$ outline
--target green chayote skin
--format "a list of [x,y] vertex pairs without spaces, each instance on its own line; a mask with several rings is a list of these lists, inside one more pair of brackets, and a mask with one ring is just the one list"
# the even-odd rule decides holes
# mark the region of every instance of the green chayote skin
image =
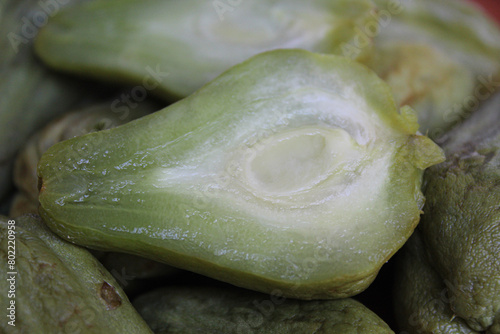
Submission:
[[[147,100],[141,102],[136,107],[125,112],[117,112],[111,108],[112,101],[70,112],[51,122],[32,136],[18,155],[16,161],[14,171],[14,181],[19,191],[14,198],[9,213],[9,217],[17,217],[29,213],[38,215],[38,196],[36,168],[38,162],[43,153],[54,144],[74,137],[97,131],[101,131],[118,126],[156,111],[159,106],[155,103]],[[135,283],[139,284],[139,280],[144,278],[159,277],[174,274],[178,270],[167,265],[150,260],[126,254],[112,253],[106,253],[100,261],[117,279],[126,291]]]
[[55,1],[56,7],[50,6],[46,9],[40,5],[40,1],[34,0],[5,0],[0,2],[0,104],[0,201],[12,186],[11,174],[16,153],[34,131],[78,102],[83,100],[87,91],[83,84],[55,74],[48,70],[35,56],[32,49],[34,39],[38,31],[38,27],[34,22],[41,26],[40,20],[58,11],[64,6],[79,2],[83,0]]
[[[425,175],[426,184],[425,189],[426,200],[425,213],[419,226],[428,256],[429,262],[446,286],[447,305],[454,316],[463,320],[471,330],[495,334],[500,333],[500,162],[500,95],[496,95],[484,108],[476,113],[469,119],[440,139],[447,156],[447,161],[428,170]],[[423,291],[415,291],[416,295]],[[402,295],[400,299],[408,296]]]
[[442,278],[453,283],[451,307],[456,315],[466,320],[470,327],[476,330],[486,330],[490,333],[500,334],[500,162],[500,95],[497,95],[487,106],[458,128],[449,133],[443,141],[443,146],[448,157],[446,162],[430,170],[426,177],[427,208],[421,227],[426,245],[432,257],[434,266]]
[[447,288],[451,283],[446,284],[435,270],[430,265],[420,231],[417,229],[396,257],[397,266],[394,290],[394,296],[395,316],[400,330],[413,334],[457,334],[480,333],[469,328],[464,320],[456,316],[450,308],[450,299]]
[[112,108],[112,101],[105,103],[95,105],[69,112],[54,120],[31,136],[17,156],[13,172],[14,182],[18,190],[24,194],[15,197],[9,214],[12,218],[28,213],[37,214],[38,200],[38,180],[36,170],[38,162],[45,151],[53,145],[64,140],[89,133],[109,129],[126,123],[130,121],[144,116],[157,110],[158,106],[153,102],[146,100],[126,112],[118,112]]
[[[96,105],[67,113],[47,125],[32,136],[17,157],[14,170],[14,181],[19,191],[14,198],[9,213],[9,217],[17,217],[27,213],[38,214],[38,196],[36,166],[42,154],[54,144],[67,139],[93,132],[109,129],[154,112],[158,108],[157,104],[146,100],[124,113],[118,113],[111,109],[112,102]],[[167,265],[150,260],[126,254],[112,253],[106,253],[100,261],[119,281],[127,290],[132,281],[136,282],[138,279],[164,276],[174,274],[177,270]]]
[[430,138],[437,138],[474,111],[500,87],[500,30],[497,24],[482,11],[469,1],[455,0],[376,0],[380,17],[380,29],[374,41],[375,49],[370,65],[392,88],[397,102],[401,105],[409,105],[417,111],[422,134],[429,132]]
[[[141,0],[98,0],[63,11],[52,18],[47,26],[42,29],[37,39],[36,48],[38,55],[50,66],[56,69],[107,80],[123,81],[144,86],[166,99],[181,98],[189,95],[227,69],[254,55],[268,50],[297,48],[324,53],[343,54],[343,49],[358,39],[358,32],[370,22],[376,20],[375,7],[371,0],[316,0],[304,2],[297,0],[266,0],[224,1],[191,0],[187,1]],[[359,58],[364,56],[371,48],[371,39],[360,50]]]
[[271,295],[261,294],[246,290],[229,287],[170,287],[152,291],[137,298],[133,303],[155,334],[197,333],[210,334],[237,334],[241,333],[268,334],[286,334],[290,333],[301,334],[371,334],[394,333],[384,321],[371,311],[360,303],[352,299],[344,299],[329,301],[304,301],[287,299],[278,293]]
[[[129,333],[151,333],[149,328],[130,303],[127,297],[115,280],[97,260],[85,249],[61,240],[46,227],[38,216],[29,215],[14,219],[0,218],[0,252],[3,264],[0,269],[3,278],[0,282],[0,288],[3,293],[0,298],[2,309],[6,310],[11,305],[11,301],[15,299],[15,328],[4,319],[0,324],[0,328],[6,333],[114,333],[118,334]],[[15,276],[8,274],[7,260],[15,244]],[[9,298],[6,292],[13,289],[7,279],[13,276],[15,280],[15,297]],[[15,234],[15,243],[9,237]]]
[[374,279],[382,265],[402,246],[418,223],[423,203],[420,187],[424,168],[444,160],[441,149],[428,138],[417,134],[416,116],[410,108],[397,109],[388,86],[368,68],[344,57],[317,54],[302,50],[277,50],[258,55],[234,67],[189,97],[160,111],[114,129],[92,133],[53,145],[41,158],[38,169],[40,181],[40,212],[49,227],[63,238],[91,248],[135,254],[205,275],[240,286],[268,293],[279,287],[287,297],[306,299],[344,298],[363,291]]

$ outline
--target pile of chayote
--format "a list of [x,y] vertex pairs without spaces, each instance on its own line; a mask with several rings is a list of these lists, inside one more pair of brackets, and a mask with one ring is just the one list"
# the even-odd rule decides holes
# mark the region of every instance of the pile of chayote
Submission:
[[257,333],[264,334],[395,333],[475,333],[500,334],[500,92],[500,28],[480,8],[465,0],[47,0],[0,0],[0,229],[2,333]]

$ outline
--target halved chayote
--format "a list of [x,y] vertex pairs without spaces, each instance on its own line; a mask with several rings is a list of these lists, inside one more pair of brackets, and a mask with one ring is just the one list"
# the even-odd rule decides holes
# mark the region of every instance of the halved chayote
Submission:
[[38,202],[37,175],[37,165],[40,158],[47,149],[56,143],[64,140],[92,132],[112,128],[143,116],[154,111],[158,108],[156,104],[146,100],[137,105],[136,107],[124,112],[117,112],[117,110],[112,108],[112,101],[97,104],[76,110],[72,110],[55,119],[31,136],[17,156],[14,166],[13,176],[14,182],[18,190],[24,194],[16,196],[9,214],[13,217],[28,213],[37,213]]
[[346,297],[364,290],[375,277],[379,269],[404,243],[418,223],[424,200],[420,188],[423,169],[444,159],[441,149],[429,139],[416,133],[418,126],[412,109],[404,108],[398,112],[388,86],[369,69],[347,58],[316,54],[301,50],[277,50],[258,55],[234,67],[189,97],[151,115],[110,130],[89,134],[54,145],[42,156],[39,165],[41,215],[49,226],[62,237],[79,244],[103,250],[128,252],[164,262],[241,286],[265,292],[279,288],[286,296],[306,299]]
[[409,105],[417,111],[422,133],[428,132],[431,137],[438,137],[475,110],[500,87],[500,27],[482,11],[469,1],[455,0],[376,0],[380,17],[378,35],[374,38],[375,47],[371,67],[392,87],[398,105]]
[[156,334],[195,333],[242,334],[287,334],[291,333],[304,334],[384,334],[394,333],[385,322],[362,304],[352,299],[348,299],[321,301],[303,301],[285,298],[279,295],[267,295],[246,290],[227,287],[180,286],[171,286],[146,293],[134,300],[134,306]]
[[[2,308],[8,315],[12,313],[15,317],[15,327],[8,324],[13,318],[4,316],[0,329],[5,333],[93,333],[97,334],[110,333],[151,333],[149,328],[130,303],[127,297],[115,280],[99,262],[85,249],[62,240],[51,232],[43,223],[38,216],[28,215],[11,220],[0,216],[0,255],[3,264],[0,269],[3,278],[0,282],[1,295],[0,300]],[[13,269],[7,267],[8,259],[12,260],[12,250],[15,249]]]
[[[123,81],[144,86],[147,90],[153,90],[165,98],[187,96],[224,71],[254,55],[268,50],[298,48],[324,53],[344,54],[343,48],[357,40],[366,23],[376,21],[375,6],[371,0],[315,0],[306,2],[298,0],[260,0],[226,1],[189,0],[179,1],[148,0],[97,0],[62,11],[53,17],[40,33],[36,43],[37,54],[49,65],[57,69],[113,81]],[[371,45],[369,40],[359,56],[366,55]]]

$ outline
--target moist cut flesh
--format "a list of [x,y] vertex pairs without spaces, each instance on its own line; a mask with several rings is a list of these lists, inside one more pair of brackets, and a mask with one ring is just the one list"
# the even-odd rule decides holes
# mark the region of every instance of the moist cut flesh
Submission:
[[301,50],[277,50],[258,55],[232,68],[187,98],[151,115],[110,130],[89,134],[54,145],[42,156],[39,166],[41,214],[48,225],[62,237],[75,243],[103,250],[127,252],[147,257],[244,287],[264,292],[280,289],[285,296],[307,299],[346,297],[362,291],[375,277],[380,268],[405,242],[418,222],[423,202],[420,186],[423,169],[443,160],[442,151],[427,137],[416,134],[418,127],[415,114],[407,107],[398,112],[388,86],[369,69],[347,58],[316,54]]

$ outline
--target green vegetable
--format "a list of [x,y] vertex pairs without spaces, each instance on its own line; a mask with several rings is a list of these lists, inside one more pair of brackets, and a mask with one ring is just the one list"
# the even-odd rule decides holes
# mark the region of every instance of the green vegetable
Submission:
[[[38,197],[36,167],[41,155],[50,147],[58,142],[89,133],[109,129],[141,117],[156,110],[156,104],[149,101],[143,101],[134,108],[126,112],[119,112],[111,107],[112,101],[68,113],[53,121],[33,135],[17,157],[14,172],[14,180],[19,191],[15,196],[9,213],[12,218],[28,213],[38,214]],[[106,253],[99,260],[128,291],[132,282],[140,284],[138,280],[145,278],[158,277],[177,272],[174,268],[146,259],[126,254],[112,253]]]
[[[0,288],[3,293],[0,300],[4,312],[15,300],[15,328],[7,323],[13,319],[8,317],[0,323],[0,329],[6,333],[118,333],[151,333],[149,328],[132,306],[114,279],[87,250],[63,241],[48,230],[38,216],[25,216],[11,221],[4,217],[0,218],[0,255],[4,264],[0,270],[3,278],[0,282]],[[9,231],[15,231],[15,274],[8,274],[7,262],[12,239]],[[8,290],[13,290],[16,298],[7,296]],[[14,288],[10,285],[15,281]]]
[[[489,334],[500,334],[500,261],[500,168],[500,129],[498,125],[500,121],[500,95],[497,95],[485,108],[477,112],[468,120],[442,138],[442,144],[447,156],[446,162],[431,168],[426,173],[426,199],[425,214],[419,227],[429,258],[429,262],[439,275],[440,280],[446,285],[447,308],[451,309],[454,316],[463,320],[470,329],[478,332],[485,331]],[[406,299],[407,295],[401,295],[399,299]],[[423,291],[415,291],[416,295]],[[418,316],[416,320],[423,321]]]
[[396,6],[392,0],[375,0],[379,8],[380,22],[380,29],[375,41],[375,52],[370,66],[392,87],[397,102],[402,106],[409,105],[417,111],[421,132],[428,132],[431,137],[437,138],[468,115],[477,110],[478,106],[494,93],[500,86],[500,30],[495,22],[468,1],[454,0],[406,0],[398,1]]
[[287,299],[279,295],[266,295],[241,289],[209,287],[186,287],[165,288],[152,291],[136,299],[134,305],[152,329],[156,334],[177,333],[213,333],[228,334],[232,333],[281,334],[289,333],[306,334],[394,333],[380,318],[360,303],[352,299],[346,299],[330,301],[303,301]]
[[[56,143],[61,141],[88,133],[112,128],[143,116],[156,110],[157,106],[153,103],[149,101],[143,101],[134,108],[124,112],[117,112],[117,110],[112,108],[112,101],[66,113],[61,117],[53,121],[33,135],[31,137],[18,155],[16,159],[14,171],[14,182],[19,191],[25,196],[18,196],[10,216],[14,217],[26,213],[38,213],[32,209],[38,207],[38,196],[36,167],[41,156],[47,149]],[[26,203],[27,200],[32,203]]]
[[346,297],[364,290],[375,277],[379,269],[404,243],[418,222],[423,199],[420,189],[422,172],[427,167],[443,160],[442,151],[427,137],[415,134],[418,126],[411,109],[405,108],[398,112],[387,85],[367,68],[347,58],[316,54],[301,50],[278,50],[258,55],[226,72],[193,95],[154,114],[113,129],[90,134],[53,145],[42,157],[39,164],[41,214],[48,225],[60,236],[79,244],[103,250],[127,252],[150,258],[238,285],[264,292],[281,289],[286,296],[308,299]]
[[500,157],[500,94],[487,107],[477,113],[461,126],[448,134],[444,146],[448,158],[446,162],[429,171],[426,191],[428,202],[425,218],[421,224],[425,242],[432,257],[434,266],[443,279],[453,283],[455,287],[450,293],[453,298],[451,306],[456,315],[466,320],[471,328],[478,331],[488,330],[488,333],[500,333],[500,261],[500,247]]
[[[42,29],[37,39],[36,49],[41,58],[51,67],[73,73],[109,80],[130,82],[155,91],[163,97],[185,97],[230,67],[254,55],[268,50],[284,48],[299,48],[317,52],[343,54],[343,48],[359,38],[359,33],[368,22],[377,21],[372,0],[317,0],[305,2],[297,0],[278,0],[212,1],[200,0],[178,1],[150,0],[98,0],[63,11],[51,19],[48,25]],[[370,49],[370,39],[358,57],[365,55]]]
[[82,0],[73,0],[57,1],[57,6],[46,10],[40,5],[41,1],[33,0],[5,0],[0,3],[0,78],[0,200],[6,195],[12,184],[11,177],[13,163],[16,153],[24,144],[27,139],[35,130],[83,99],[87,90],[82,83],[62,77],[51,72],[36,59],[32,50],[32,45],[41,19],[55,13],[65,5],[73,4]]
[[[479,333],[470,329],[464,320],[456,316],[450,307],[447,286],[436,271],[430,265],[420,233],[417,229],[398,255],[394,292],[395,317],[401,330],[411,334],[456,334]],[[447,282],[449,287],[451,282]]]

